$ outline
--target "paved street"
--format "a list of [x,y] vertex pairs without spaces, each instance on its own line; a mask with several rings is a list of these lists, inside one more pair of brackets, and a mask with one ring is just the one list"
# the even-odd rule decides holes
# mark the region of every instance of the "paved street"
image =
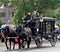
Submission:
[[23,49],[18,49],[18,48],[17,44],[15,50],[7,50],[4,44],[5,43],[0,43],[0,52],[60,52],[60,41],[58,41],[55,47],[51,47],[50,43],[46,41],[45,44],[43,41],[43,46],[40,48],[36,48],[36,46],[32,41],[30,48],[28,50],[27,48]]

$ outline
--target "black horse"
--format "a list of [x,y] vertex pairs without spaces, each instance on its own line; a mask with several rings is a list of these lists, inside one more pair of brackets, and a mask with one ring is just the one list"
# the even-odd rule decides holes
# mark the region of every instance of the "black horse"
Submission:
[[31,40],[31,29],[26,27],[27,28],[20,26],[18,27],[17,27],[16,31],[18,35],[18,39],[19,49],[21,47],[20,43],[20,39],[24,40],[24,38],[27,43],[27,48],[29,48]]
[[[4,31],[2,31],[4,35],[6,48],[9,49],[11,49],[11,42],[13,42],[13,50],[15,47],[15,37],[17,37],[17,35],[14,29],[13,31],[9,26],[6,26],[4,29]],[[9,41],[9,46],[8,43],[8,39]]]
[[[29,48],[31,40],[31,32],[30,28],[25,27],[27,28],[24,27],[20,27],[20,26],[15,29],[17,30],[13,30],[8,26],[7,25],[4,29],[4,31],[2,31],[4,35],[5,39],[5,44],[7,49],[11,49],[11,42],[13,42],[13,50],[15,47],[15,38],[18,37],[18,41],[19,49],[21,47],[20,43],[20,39],[25,39],[27,43],[27,48]],[[9,41],[9,46],[8,43],[8,39]]]

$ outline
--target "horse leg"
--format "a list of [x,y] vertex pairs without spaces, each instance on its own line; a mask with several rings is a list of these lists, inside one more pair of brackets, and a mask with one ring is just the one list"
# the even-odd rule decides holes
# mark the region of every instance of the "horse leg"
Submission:
[[15,38],[13,41],[13,50],[15,47]]
[[20,38],[18,38],[18,46],[20,50]]
[[5,42],[6,48],[9,49],[9,48],[7,44],[8,39],[6,37]]
[[31,47],[30,46],[31,40],[30,36],[28,39],[30,40],[27,40],[27,48]]
[[10,50],[11,48],[11,39],[9,39],[9,44],[10,42],[9,46],[10,44]]

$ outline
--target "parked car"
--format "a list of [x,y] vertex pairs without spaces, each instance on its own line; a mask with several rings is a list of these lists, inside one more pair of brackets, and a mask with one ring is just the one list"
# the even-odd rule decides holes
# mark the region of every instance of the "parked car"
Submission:
[[60,40],[60,33],[57,37],[58,40]]
[[58,33],[57,39],[60,40],[60,29]]

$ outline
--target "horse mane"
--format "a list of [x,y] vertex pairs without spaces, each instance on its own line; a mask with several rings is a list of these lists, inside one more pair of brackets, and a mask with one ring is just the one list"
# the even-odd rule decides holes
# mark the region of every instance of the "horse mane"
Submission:
[[10,32],[9,26],[6,26],[5,28],[5,32],[8,33]]

